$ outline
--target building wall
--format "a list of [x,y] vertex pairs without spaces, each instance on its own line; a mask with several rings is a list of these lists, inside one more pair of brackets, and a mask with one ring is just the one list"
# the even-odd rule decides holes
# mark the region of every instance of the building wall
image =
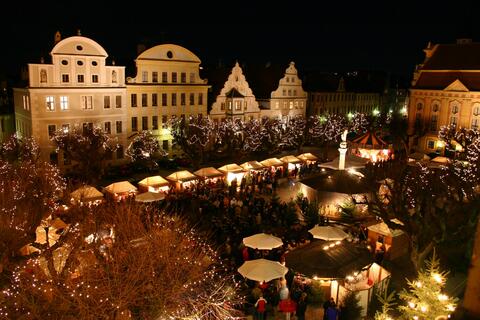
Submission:
[[[172,137],[166,127],[168,121],[174,117],[185,117],[201,115],[207,116],[207,95],[209,86],[206,80],[201,79],[199,73],[201,60],[186,48],[171,44],[165,44],[156,46],[145,51],[138,56],[136,60],[137,73],[135,77],[127,79],[127,93],[128,99],[127,103],[128,133],[129,138],[134,137],[136,133],[142,130],[151,130],[159,139],[163,148],[170,149]],[[133,126],[135,117],[137,122],[137,129]]]
[[444,145],[438,138],[438,130],[443,126],[456,123],[457,127],[476,129],[480,129],[480,92],[476,91],[464,91],[464,92],[444,90],[431,90],[411,89],[408,108],[409,134],[414,135],[420,135],[417,139],[413,139],[412,143],[412,147],[419,151],[427,153],[435,152],[444,153]]
[[364,113],[372,113],[374,109],[378,108],[380,104],[380,93],[360,93],[341,91],[336,91],[334,92],[309,92],[309,115],[319,115],[327,113],[330,114],[343,114],[345,115],[349,113],[359,112]]
[[[17,132],[23,136],[33,136],[39,144],[42,158],[48,161],[55,150],[55,145],[49,141],[50,134],[54,129],[80,127],[85,123],[91,123],[95,126],[101,126],[104,130],[109,122],[112,134],[116,136],[120,145],[125,149],[126,145],[126,102],[125,71],[124,67],[106,65],[107,53],[101,46],[91,39],[80,36],[75,36],[64,39],[57,43],[50,53],[52,58],[52,64],[28,64],[29,82],[29,87],[14,89],[14,97],[15,117]],[[61,153],[58,158],[58,164],[62,170],[63,166],[63,158]],[[121,123],[121,132],[116,132],[117,121]],[[123,160],[120,156],[114,160]]]
[[302,81],[298,76],[298,72],[295,66],[294,62],[290,62],[289,66],[286,70],[284,77],[279,80],[279,84],[276,90],[271,93],[271,99],[267,102],[268,110],[261,110],[261,117],[266,116],[272,118],[278,118],[283,119],[298,116],[306,116],[307,93],[303,90]]
[[7,138],[11,136],[15,131],[14,120],[14,115],[12,114],[0,114],[0,142],[2,142]]
[[[215,101],[209,114],[213,121],[219,121],[227,117],[231,117],[245,121],[261,118],[259,106],[242,70],[237,61],[232,71]],[[245,97],[241,98],[234,98],[239,101],[240,110],[237,109],[233,102],[231,104],[227,102],[227,98],[226,94],[233,89],[235,89]]]

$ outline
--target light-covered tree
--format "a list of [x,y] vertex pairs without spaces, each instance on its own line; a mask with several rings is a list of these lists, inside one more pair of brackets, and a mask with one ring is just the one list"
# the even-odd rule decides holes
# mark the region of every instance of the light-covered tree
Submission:
[[370,120],[364,113],[356,112],[354,113],[353,113],[348,123],[350,132],[355,132],[356,134],[360,134],[364,133],[368,131],[371,125]]
[[242,301],[237,292],[237,284],[230,273],[222,264],[213,249],[182,221],[162,216],[160,212],[132,203],[107,203],[95,208],[95,212],[88,212],[88,207],[70,209],[82,210],[81,214],[70,213],[81,220],[72,221],[55,244],[50,247],[43,247],[41,253],[30,257],[28,262],[19,266],[13,275],[11,285],[0,294],[0,319],[37,319],[47,317],[51,319],[97,319],[101,320],[140,319],[231,319],[242,314],[236,308]]
[[441,270],[439,262],[434,253],[431,259],[426,260],[426,264],[424,269],[420,270],[417,279],[411,281],[407,279],[408,289],[404,289],[398,296],[405,302],[405,305],[400,305],[399,309],[405,317],[409,319],[424,320],[436,319],[439,317],[447,317],[454,312],[458,299],[447,295],[443,291],[448,273]]
[[57,147],[57,151],[62,151],[65,157],[73,162],[74,172],[86,182],[94,182],[100,178],[103,172],[105,161],[118,147],[117,139],[106,133],[99,127],[84,127],[76,126],[68,130],[60,129],[55,132],[51,139]]
[[167,154],[160,146],[158,139],[149,131],[140,131],[133,139],[126,151],[126,155],[132,162],[137,163],[141,163],[147,165],[152,165],[156,166],[156,164],[153,160],[154,155],[163,156]]
[[298,153],[300,153],[301,149],[306,142],[307,138],[307,120],[303,117],[299,116],[295,117],[289,119],[284,128],[283,133],[281,145],[285,148],[295,148]]
[[215,141],[215,149],[224,151],[230,156],[232,156],[236,150],[240,149],[243,133],[243,129],[245,125],[243,121],[239,119],[227,118],[215,125],[215,128],[217,132],[214,136],[216,140]]

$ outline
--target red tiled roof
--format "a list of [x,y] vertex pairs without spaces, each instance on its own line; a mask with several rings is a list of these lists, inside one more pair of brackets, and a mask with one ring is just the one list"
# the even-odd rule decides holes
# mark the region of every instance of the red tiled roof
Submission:
[[461,44],[439,44],[430,59],[426,62],[422,68],[424,70],[480,70],[480,43],[465,43]]
[[471,91],[480,91],[480,68],[477,72],[464,72],[456,71],[434,72],[422,71],[419,78],[416,83],[413,87],[415,89],[436,89],[443,90],[453,82],[458,79]]

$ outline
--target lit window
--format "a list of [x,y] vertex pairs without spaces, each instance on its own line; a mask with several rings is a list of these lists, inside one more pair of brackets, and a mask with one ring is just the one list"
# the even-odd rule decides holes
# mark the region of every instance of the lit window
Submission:
[[93,109],[93,96],[81,96],[81,103],[82,109],[86,110],[90,110]]
[[69,124],[62,124],[62,130],[64,133],[68,133],[70,128]]
[[294,105],[293,101],[290,101],[289,104],[289,109],[293,109]]
[[47,111],[54,111],[55,109],[54,101],[54,97],[52,96],[47,96],[46,99],[46,107]]
[[279,101],[275,101],[275,109],[279,109]]
[[60,104],[61,110],[68,110],[69,106],[68,100],[68,96],[60,96]]

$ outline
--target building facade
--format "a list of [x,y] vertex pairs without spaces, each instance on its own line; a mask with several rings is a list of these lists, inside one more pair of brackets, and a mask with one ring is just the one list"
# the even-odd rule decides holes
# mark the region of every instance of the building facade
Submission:
[[195,54],[183,47],[172,44],[163,44],[148,49],[141,53],[135,61],[137,72],[136,77],[128,78],[126,87],[128,99],[126,113],[128,120],[126,128],[130,139],[143,130],[150,130],[157,136],[163,149],[170,150],[172,143],[172,137],[167,127],[168,121],[174,117],[185,117],[201,115],[207,117],[207,97],[209,85],[206,80],[200,78],[199,70],[201,61]]
[[278,82],[278,87],[270,93],[270,99],[259,100],[261,107],[261,117],[266,116],[270,118],[277,118],[287,120],[293,117],[301,116],[306,117],[307,94],[303,89],[302,84],[302,80],[300,79],[294,62],[291,61],[283,76]]
[[114,155],[112,160],[123,160],[127,139],[126,94],[125,77],[125,68],[120,66],[110,66],[105,63],[108,55],[104,48],[91,39],[81,36],[72,36],[58,41],[50,53],[52,63],[28,64],[28,86],[24,88],[14,88],[15,125],[17,133],[21,136],[37,138],[43,159],[58,164],[61,169],[70,162],[55,151],[55,146],[49,139],[57,129],[69,130],[77,126],[81,128],[96,126],[100,126],[107,132],[117,137],[120,147]]
[[442,126],[451,125],[478,130],[480,125],[480,43],[474,43],[469,39],[460,39],[454,44],[439,44],[433,45],[429,43],[424,51],[426,55],[423,64],[418,65],[414,73],[408,106],[409,134],[413,137],[409,145],[417,151],[442,154],[446,152],[444,143],[438,139],[438,131]]
[[216,122],[220,121],[228,117],[245,121],[247,121],[260,118],[260,109],[255,97],[238,62],[236,62],[229,75],[220,92],[213,103],[209,115],[212,120]]
[[0,143],[4,141],[9,137],[15,132],[14,120],[13,103],[11,88],[8,85],[6,80],[0,82]]

